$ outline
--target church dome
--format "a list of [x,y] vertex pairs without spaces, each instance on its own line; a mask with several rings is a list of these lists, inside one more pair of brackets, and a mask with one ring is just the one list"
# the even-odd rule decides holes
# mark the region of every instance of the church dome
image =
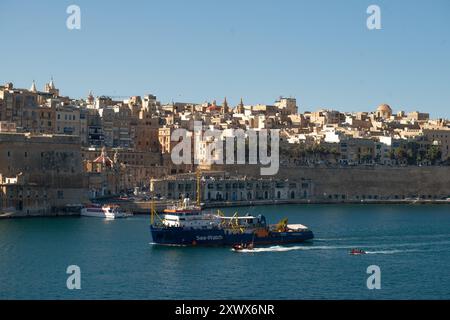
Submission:
[[380,112],[385,112],[392,113],[392,111],[391,107],[387,104],[382,104],[378,106],[377,111]]

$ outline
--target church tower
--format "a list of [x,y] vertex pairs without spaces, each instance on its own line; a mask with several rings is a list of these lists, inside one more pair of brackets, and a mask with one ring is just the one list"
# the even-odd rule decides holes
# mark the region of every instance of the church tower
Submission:
[[226,96],[224,99],[223,105],[221,111],[222,115],[228,114],[229,112],[229,108]]
[[94,97],[92,91],[93,90],[90,90],[88,95],[87,100],[88,104],[93,105],[94,103]]
[[36,93],[37,91],[34,79],[33,81],[30,89],[30,91]]
[[59,89],[56,89],[56,88],[54,84],[53,77],[51,77],[51,81],[45,85],[44,91],[48,93],[51,93],[54,97],[58,97],[59,95]]
[[239,114],[243,114],[244,112],[244,108],[243,99],[241,98],[239,105],[237,107],[237,113]]

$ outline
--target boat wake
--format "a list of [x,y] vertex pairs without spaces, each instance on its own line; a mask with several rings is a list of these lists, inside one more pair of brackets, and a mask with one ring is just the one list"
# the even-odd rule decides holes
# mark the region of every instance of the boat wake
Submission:
[[[272,252],[283,252],[301,250],[305,251],[314,250],[346,250],[358,247],[362,247],[357,245],[347,246],[348,245],[342,246],[278,246],[265,247],[261,247],[252,249],[245,249],[236,251],[236,252],[249,253]],[[364,246],[374,249],[370,251],[365,251],[366,254],[392,254],[405,253],[425,251],[433,251],[435,250],[413,249],[383,249],[387,246]],[[378,248],[384,248],[381,250],[375,250]],[[395,244],[391,246],[395,248]],[[422,243],[418,245],[423,245]],[[398,246],[402,247],[401,245]]]
[[344,237],[336,238],[338,237],[324,238],[315,238],[314,241],[322,242],[337,241],[357,241],[378,240],[382,240],[380,241],[389,240],[393,241],[397,240],[412,239],[416,240],[421,239],[427,241],[426,239],[433,241],[433,239],[437,239],[439,241],[440,237],[446,239],[450,238],[450,234],[444,233],[446,234],[435,234],[413,235],[408,235],[396,236],[392,235],[380,236],[375,236],[353,237]]
[[401,253],[414,252],[423,251],[418,249],[403,250],[398,249],[394,250],[389,250],[371,251],[365,251],[366,254],[392,254]]
[[257,248],[251,249],[244,249],[236,251],[237,252],[249,253],[264,252],[282,252],[298,250],[317,250],[338,249],[342,249],[342,247],[332,246],[282,246],[276,245],[278,246],[264,247]]
[[179,244],[163,244],[159,243],[151,242],[149,244],[156,247],[187,247],[187,245]]

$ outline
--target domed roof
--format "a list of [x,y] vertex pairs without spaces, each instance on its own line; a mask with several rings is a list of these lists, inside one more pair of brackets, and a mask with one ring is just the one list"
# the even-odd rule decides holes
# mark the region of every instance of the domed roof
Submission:
[[94,160],[93,163],[103,164],[103,165],[108,167],[112,167],[113,161],[107,156],[106,149],[107,148],[103,147],[101,153],[101,155]]
[[112,160],[108,157],[102,154],[93,161],[93,163],[97,163],[102,164],[106,166],[112,166]]
[[387,104],[382,104],[378,106],[377,111],[382,112],[388,112],[392,113],[392,111],[391,107]]
[[206,108],[208,109],[206,110],[211,111],[220,111],[221,109],[221,107],[214,105],[212,105]]

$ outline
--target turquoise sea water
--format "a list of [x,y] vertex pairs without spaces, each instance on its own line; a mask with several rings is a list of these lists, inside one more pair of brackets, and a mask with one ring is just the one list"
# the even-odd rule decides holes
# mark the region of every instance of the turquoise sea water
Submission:
[[[122,220],[110,221],[94,218],[42,218],[7,220],[0,221],[0,299],[450,299],[450,207],[445,205],[426,206],[422,205],[347,205],[343,206],[323,205],[290,205],[223,209],[230,214],[237,210],[241,213],[265,214],[271,224],[286,216],[291,222],[308,225],[315,233],[316,238],[311,244],[258,248],[253,253],[236,253],[227,248],[201,248],[163,247],[152,245],[148,228],[149,218],[143,215]],[[81,269],[81,290],[67,290],[66,285],[66,267],[77,264]],[[372,264],[381,268],[381,290],[368,290],[366,284],[367,276],[366,270]],[[369,254],[362,256],[349,256],[348,251],[354,247],[365,249]]]

